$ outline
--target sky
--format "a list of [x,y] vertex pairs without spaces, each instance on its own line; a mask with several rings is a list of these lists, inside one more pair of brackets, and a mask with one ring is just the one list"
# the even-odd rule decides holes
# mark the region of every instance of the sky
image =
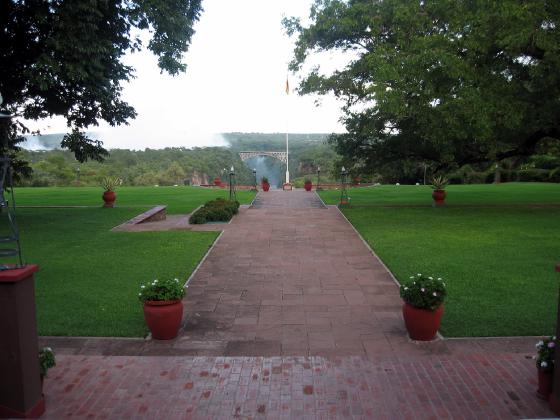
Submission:
[[[287,66],[292,57],[294,39],[289,39],[280,23],[284,16],[299,16],[306,19],[312,0],[204,0],[202,17],[196,24],[191,46],[184,59],[187,65],[186,73],[174,77],[160,73],[155,55],[145,51],[125,57],[125,62],[136,68],[136,78],[124,86],[123,98],[136,109],[138,115],[128,126],[114,127],[104,124],[89,129],[109,148],[126,148],[133,149],[225,145],[218,133],[229,132],[265,132],[322,133],[343,132],[345,127],[339,122],[341,104],[334,97],[298,96],[295,92],[285,93],[285,83],[288,76],[292,91],[301,75],[288,74]],[[67,132],[66,124],[63,118],[32,124],[46,134]],[[327,68],[335,68],[341,64],[341,57],[326,53],[315,58],[313,64],[320,64]],[[315,106],[318,98],[321,105]]]

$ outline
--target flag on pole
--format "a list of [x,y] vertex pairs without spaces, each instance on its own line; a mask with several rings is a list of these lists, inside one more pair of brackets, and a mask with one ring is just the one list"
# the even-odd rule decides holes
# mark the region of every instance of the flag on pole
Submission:
[[287,76],[286,82],[286,86],[285,88],[286,94],[289,94],[289,85],[288,78]]

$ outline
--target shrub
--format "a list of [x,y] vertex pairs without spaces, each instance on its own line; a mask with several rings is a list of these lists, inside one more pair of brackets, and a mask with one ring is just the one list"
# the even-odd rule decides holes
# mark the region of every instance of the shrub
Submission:
[[140,291],[138,295],[141,302],[150,301],[165,301],[183,299],[185,292],[184,288],[178,279],[156,280],[144,283],[140,287]]
[[405,302],[417,308],[423,309],[434,310],[438,308],[444,301],[446,294],[446,286],[441,278],[434,279],[433,277],[429,277],[418,274],[415,276],[411,276],[409,280],[401,285],[400,290],[400,296]]
[[206,202],[206,204],[190,216],[189,223],[194,224],[202,224],[207,222],[218,221],[228,222],[234,215],[238,213],[239,205],[240,205],[238,201],[234,201],[226,200],[221,198],[220,198]]
[[519,181],[524,182],[545,182],[550,181],[549,175],[549,171],[545,169],[540,169],[533,168],[529,169],[519,170],[517,174],[518,174]]
[[39,357],[40,375],[46,378],[48,370],[56,365],[55,357],[54,353],[50,347],[43,347],[39,352],[38,359]]

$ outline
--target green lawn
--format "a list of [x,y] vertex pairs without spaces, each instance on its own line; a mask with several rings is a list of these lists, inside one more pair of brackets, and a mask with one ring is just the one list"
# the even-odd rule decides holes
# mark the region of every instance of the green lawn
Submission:
[[[211,189],[207,188],[179,186],[180,187],[120,187],[116,190],[117,196],[116,207],[141,206],[146,207],[162,204],[168,205],[167,214],[186,214],[205,202],[220,197],[229,198],[229,189]],[[42,188],[16,188],[15,193],[16,203],[20,206],[101,206],[103,203],[102,199],[103,189],[99,187],[46,187]],[[237,199],[242,204],[250,204],[255,194],[249,191],[237,191]]]
[[[376,204],[376,206],[345,209],[344,213],[394,274],[401,281],[418,272],[444,277],[447,281],[449,292],[441,331],[446,336],[503,336],[552,334],[554,330],[558,297],[558,275],[554,270],[555,264],[560,261],[560,208],[535,208],[529,204],[560,204],[560,186],[556,184],[453,185],[449,190],[449,202],[458,205],[440,208],[422,207],[383,207],[378,204],[430,204],[429,190],[423,187],[407,186],[385,186],[378,188],[350,190],[350,196],[362,205]],[[337,199],[335,192],[321,192],[322,198],[331,203]],[[468,205],[487,204],[497,207],[461,207],[460,204]],[[524,203],[528,206],[510,206]]]
[[[155,204],[167,204],[169,213],[187,213],[207,201],[227,194],[227,190],[215,190],[192,187],[123,187],[118,189],[118,206],[112,209],[102,209],[101,188],[19,188],[15,191],[17,204],[23,206],[81,205],[96,206],[88,208],[18,208],[17,219],[21,234],[23,254],[25,262],[40,264],[40,270],[36,276],[36,292],[39,335],[93,336],[144,336],[147,332],[143,317],[142,306],[137,298],[140,283],[157,278],[171,278],[187,279],[217,237],[218,232],[196,232],[186,231],[164,232],[110,232],[111,228],[126,221]],[[255,193],[243,191],[238,193],[238,199],[243,203],[250,203]]]
[[[460,205],[502,205],[541,204],[560,204],[560,185],[552,183],[506,183],[500,184],[451,185],[446,188],[448,195],[446,202],[449,206]],[[431,190],[430,186],[402,185],[398,186],[392,185],[382,185],[382,186],[348,189],[352,205],[365,205],[369,206],[390,205],[432,205]],[[338,204],[340,197],[340,190],[324,190],[320,194],[323,200],[328,204]]]

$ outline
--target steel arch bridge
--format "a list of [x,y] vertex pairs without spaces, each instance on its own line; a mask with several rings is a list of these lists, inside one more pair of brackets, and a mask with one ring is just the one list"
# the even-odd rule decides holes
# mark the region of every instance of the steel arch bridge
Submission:
[[279,160],[284,163],[287,163],[287,152],[283,151],[243,151],[238,153],[242,161],[255,157],[262,156],[266,156],[274,158]]

